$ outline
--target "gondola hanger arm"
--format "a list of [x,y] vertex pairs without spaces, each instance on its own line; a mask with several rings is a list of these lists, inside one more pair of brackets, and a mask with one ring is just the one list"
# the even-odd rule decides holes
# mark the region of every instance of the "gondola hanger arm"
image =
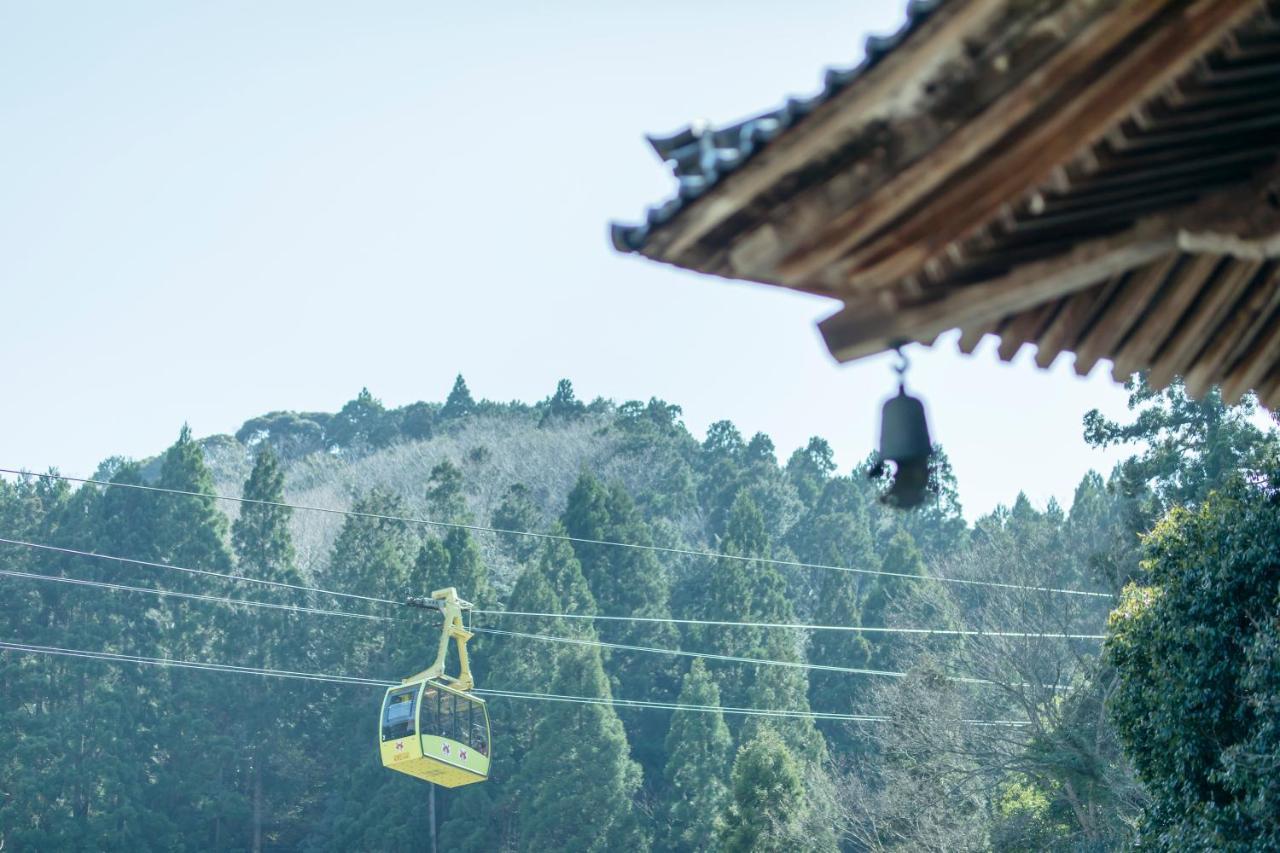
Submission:
[[[427,679],[442,680],[463,691],[470,691],[475,687],[470,667],[466,642],[474,636],[466,627],[462,613],[473,608],[472,603],[461,599],[457,594],[456,588],[449,587],[432,592],[430,597],[409,597],[405,603],[411,606],[440,610],[444,616],[436,659],[429,667],[404,679],[404,683]],[[459,674],[455,677],[445,673],[450,639],[455,642],[459,659]]]

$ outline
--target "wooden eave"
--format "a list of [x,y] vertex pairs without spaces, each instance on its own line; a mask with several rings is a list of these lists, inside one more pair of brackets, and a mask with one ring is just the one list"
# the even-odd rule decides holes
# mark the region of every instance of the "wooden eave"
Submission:
[[1046,368],[1061,352],[1074,352],[1076,371],[1087,374],[1101,358],[1111,359],[1117,378],[1145,369],[1158,387],[1182,375],[1193,395],[1219,384],[1230,401],[1253,389],[1268,407],[1280,400],[1280,0],[949,0],[892,53],[648,235],[638,250],[650,258],[718,276],[767,283],[840,299],[844,307],[819,325],[835,358],[851,360],[909,340],[930,343],[943,331],[961,328],[961,349],[971,351],[986,333],[1000,336],[999,356],[1011,359],[1025,343],[1037,345],[1037,363]]

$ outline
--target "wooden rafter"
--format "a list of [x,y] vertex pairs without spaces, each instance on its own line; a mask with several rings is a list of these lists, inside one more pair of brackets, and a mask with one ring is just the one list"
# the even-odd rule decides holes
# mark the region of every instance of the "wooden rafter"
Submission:
[[[972,122],[932,152],[929,158],[883,186],[873,198],[831,221],[823,233],[790,255],[779,267],[780,279],[795,282],[822,276],[830,284],[847,283],[854,290],[893,283],[992,217],[1009,198],[1030,190],[1053,174],[1055,167],[1107,133],[1139,101],[1169,84],[1252,8],[1238,0],[1203,0],[1197,3],[1120,3],[1034,73],[989,108],[1000,120]],[[1063,79],[1086,78],[1082,91],[1062,91]],[[1164,26],[1151,26],[1155,18],[1165,18]]]

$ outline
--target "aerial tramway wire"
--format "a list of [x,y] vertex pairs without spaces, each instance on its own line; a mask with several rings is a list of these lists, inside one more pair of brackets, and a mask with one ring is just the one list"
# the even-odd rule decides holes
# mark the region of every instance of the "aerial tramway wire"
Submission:
[[914,581],[931,580],[945,583],[1033,592],[1055,593],[1111,599],[1116,597],[1109,593],[930,575],[919,575],[881,570],[729,554],[713,551],[578,537],[562,534],[519,530],[472,524],[287,503],[129,483],[121,483],[49,473],[38,473],[0,467],[0,473],[28,476],[106,487],[127,488],[153,492],[354,517],[513,536],[613,547],[692,557],[721,559],[791,568],[829,570],[877,576],[895,577]]
[[[622,644],[597,640],[515,632],[483,628],[473,628],[477,632],[526,639],[533,639],[625,651],[691,657],[720,662],[775,666],[849,674],[898,678],[905,678],[909,676],[907,672],[880,670],[820,664],[801,661],[784,661],[728,655]],[[997,682],[977,677],[948,675],[943,677],[947,680],[960,683],[1000,686]],[[1068,688],[1063,685],[1041,684],[1042,689],[1063,690]],[[1020,687],[1031,687],[1026,683],[1019,683]]]
[[77,556],[107,560],[146,567],[167,569],[195,575],[216,577],[231,581],[256,584],[295,591],[317,593],[338,597],[396,606],[404,604],[400,601],[283,582],[261,579],[243,575],[237,575],[209,570],[189,568],[170,564],[111,555],[33,542],[4,538],[0,538],[0,543],[14,545]]
[[358,613],[350,611],[334,610],[282,603],[252,600],[156,588],[140,587],[110,582],[69,577],[62,575],[47,575],[0,568],[0,576],[43,581],[105,589],[115,591],[150,594],[162,597],[173,597],[236,606],[243,606],[277,610],[304,614],[333,616],[375,621],[411,621],[393,617]]
[[[174,597],[220,604],[233,607],[241,606],[262,608],[306,614],[353,618],[369,621],[409,623],[408,619],[253,600],[136,586],[95,580],[0,569],[0,577],[51,582],[123,592],[147,594],[163,597]],[[564,637],[475,627],[476,632],[494,635],[653,654],[690,657],[729,663],[787,667],[858,675],[905,678],[909,673],[903,672],[827,665],[796,661],[786,661],[622,644],[584,638]],[[993,684],[990,680],[964,676],[947,676],[948,680],[964,683]],[[1048,689],[1064,689],[1057,685],[1043,685]]]
[[1098,640],[1106,639],[1104,634],[1085,634],[1007,631],[972,629],[944,629],[883,626],[828,625],[816,624],[685,619],[670,617],[647,617],[474,609],[476,615],[505,617],[615,621],[720,627],[735,627],[892,634],[929,635],[963,637],[987,637],[1035,639]]
[[[473,609],[475,615],[506,617],[616,621],[716,627],[733,627],[894,634],[1033,639],[1104,640],[1102,634],[1083,634],[902,627],[892,626],[863,626],[741,621],[683,619],[672,617],[647,617]],[[153,568],[160,568],[223,579],[355,599],[401,607],[405,602],[302,585],[277,582],[246,576],[183,567],[159,562],[141,560],[1,537],[0,543],[14,545],[82,557],[102,559]],[[377,617],[364,614],[352,614],[360,618],[391,620],[391,617]],[[346,611],[322,611],[330,616]],[[249,603],[243,600],[234,600],[238,603]]]
[[[27,654],[38,654],[100,660],[115,664],[126,663],[282,678],[356,686],[385,688],[400,683],[394,681],[320,673],[310,673],[200,661],[193,661],[67,648],[0,640],[0,649]],[[800,718],[863,722],[890,722],[890,716],[849,714],[778,709],[730,708],[712,706],[599,697],[590,697],[478,688],[475,693],[495,698],[563,702],[643,709],[701,712],[716,712],[754,716]],[[960,720],[961,723],[983,726],[1026,726],[1026,721],[1010,720]]]

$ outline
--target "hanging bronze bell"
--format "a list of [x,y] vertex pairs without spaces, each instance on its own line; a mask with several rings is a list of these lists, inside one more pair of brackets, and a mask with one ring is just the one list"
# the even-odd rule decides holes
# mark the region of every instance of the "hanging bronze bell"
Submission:
[[880,454],[882,458],[901,464],[928,458],[933,450],[922,400],[906,394],[904,386],[900,385],[896,396],[886,401],[882,409],[880,439]]
[[880,498],[881,503],[900,509],[908,509],[923,503],[929,493],[932,446],[923,404],[919,399],[906,394],[904,386],[900,385],[896,396],[886,401],[882,409],[880,443],[880,457],[882,462],[872,467],[871,474],[875,478],[883,475],[883,460],[894,462],[894,469],[890,487]]
[[906,393],[903,379],[908,368],[908,361],[900,344],[895,346],[899,360],[894,369],[899,377],[898,394],[885,402],[882,408],[879,459],[869,470],[869,476],[877,480],[884,475],[884,461],[895,463],[889,489],[879,497],[882,503],[896,508],[907,509],[923,503],[930,490],[930,465],[932,457],[932,443],[922,401]]

